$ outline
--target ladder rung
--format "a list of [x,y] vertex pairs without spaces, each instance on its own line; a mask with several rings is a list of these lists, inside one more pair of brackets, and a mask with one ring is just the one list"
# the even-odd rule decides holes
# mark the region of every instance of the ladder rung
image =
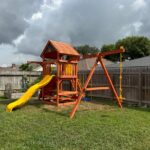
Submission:
[[58,94],[61,96],[65,96],[77,94],[79,93],[76,91],[63,91]]
[[90,88],[86,88],[86,91],[90,91],[99,90],[109,90],[111,88],[107,87],[94,87]]

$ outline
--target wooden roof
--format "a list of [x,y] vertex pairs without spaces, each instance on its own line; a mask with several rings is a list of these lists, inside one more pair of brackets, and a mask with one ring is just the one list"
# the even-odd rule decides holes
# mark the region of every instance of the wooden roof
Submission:
[[80,54],[70,45],[66,43],[60,42],[49,40],[46,45],[42,53],[41,52],[41,57],[45,56],[44,55],[44,53],[46,53],[48,49],[49,46],[53,48],[53,50],[57,51],[59,54],[63,54],[76,56],[80,56]]

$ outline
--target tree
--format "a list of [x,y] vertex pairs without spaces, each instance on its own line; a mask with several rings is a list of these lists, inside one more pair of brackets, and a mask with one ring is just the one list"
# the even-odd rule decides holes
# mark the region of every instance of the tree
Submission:
[[94,54],[100,52],[99,48],[95,47],[92,47],[88,45],[85,45],[81,46],[76,46],[75,48],[81,55]]
[[150,41],[147,37],[139,36],[130,36],[132,37],[128,37],[121,40],[118,40],[116,43],[116,48],[119,48],[120,46],[124,46],[125,50],[126,50],[125,55],[124,54],[125,59],[131,58],[132,59],[138,58],[150,55]]
[[24,63],[26,64],[23,64],[18,68],[22,71],[32,71],[33,70],[33,66],[29,65],[31,64]]
[[[124,47],[126,51],[123,55],[123,59],[133,59],[142,57],[150,55],[150,39],[146,38],[148,37],[138,36],[130,36],[132,37],[127,37],[123,39],[118,40],[115,44],[113,44],[103,45],[101,49],[101,52],[110,51],[110,50],[119,49],[121,45],[122,46]],[[106,58],[113,61],[118,61],[119,59],[119,55],[110,55],[112,56],[107,56]]]

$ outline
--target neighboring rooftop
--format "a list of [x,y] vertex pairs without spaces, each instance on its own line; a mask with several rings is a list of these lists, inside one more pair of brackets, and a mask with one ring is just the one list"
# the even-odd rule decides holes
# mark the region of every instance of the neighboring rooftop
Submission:
[[[150,56],[145,56],[147,57],[143,57],[141,58],[135,59],[128,61],[124,61],[123,63],[123,67],[139,67],[150,66]],[[112,64],[106,67],[118,67],[119,65],[119,63],[115,63],[113,64]]]
[[12,66],[4,67],[0,67],[0,71],[18,71],[19,70],[19,66],[15,64],[12,64]]
[[[91,69],[93,66],[96,60],[96,57],[94,58],[81,59],[78,64],[79,71],[84,71],[91,70]],[[110,65],[114,63],[108,60],[104,59],[103,60],[103,61],[105,65]],[[98,70],[98,67],[97,68]]]

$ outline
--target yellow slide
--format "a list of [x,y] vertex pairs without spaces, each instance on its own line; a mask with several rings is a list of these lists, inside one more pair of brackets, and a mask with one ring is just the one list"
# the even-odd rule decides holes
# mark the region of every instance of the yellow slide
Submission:
[[7,105],[6,110],[8,112],[10,112],[15,108],[21,107],[23,105],[27,102],[29,101],[29,100],[36,91],[41,88],[47,85],[51,80],[54,76],[55,75],[46,75],[40,82],[30,87],[19,99],[14,102],[11,103]]

